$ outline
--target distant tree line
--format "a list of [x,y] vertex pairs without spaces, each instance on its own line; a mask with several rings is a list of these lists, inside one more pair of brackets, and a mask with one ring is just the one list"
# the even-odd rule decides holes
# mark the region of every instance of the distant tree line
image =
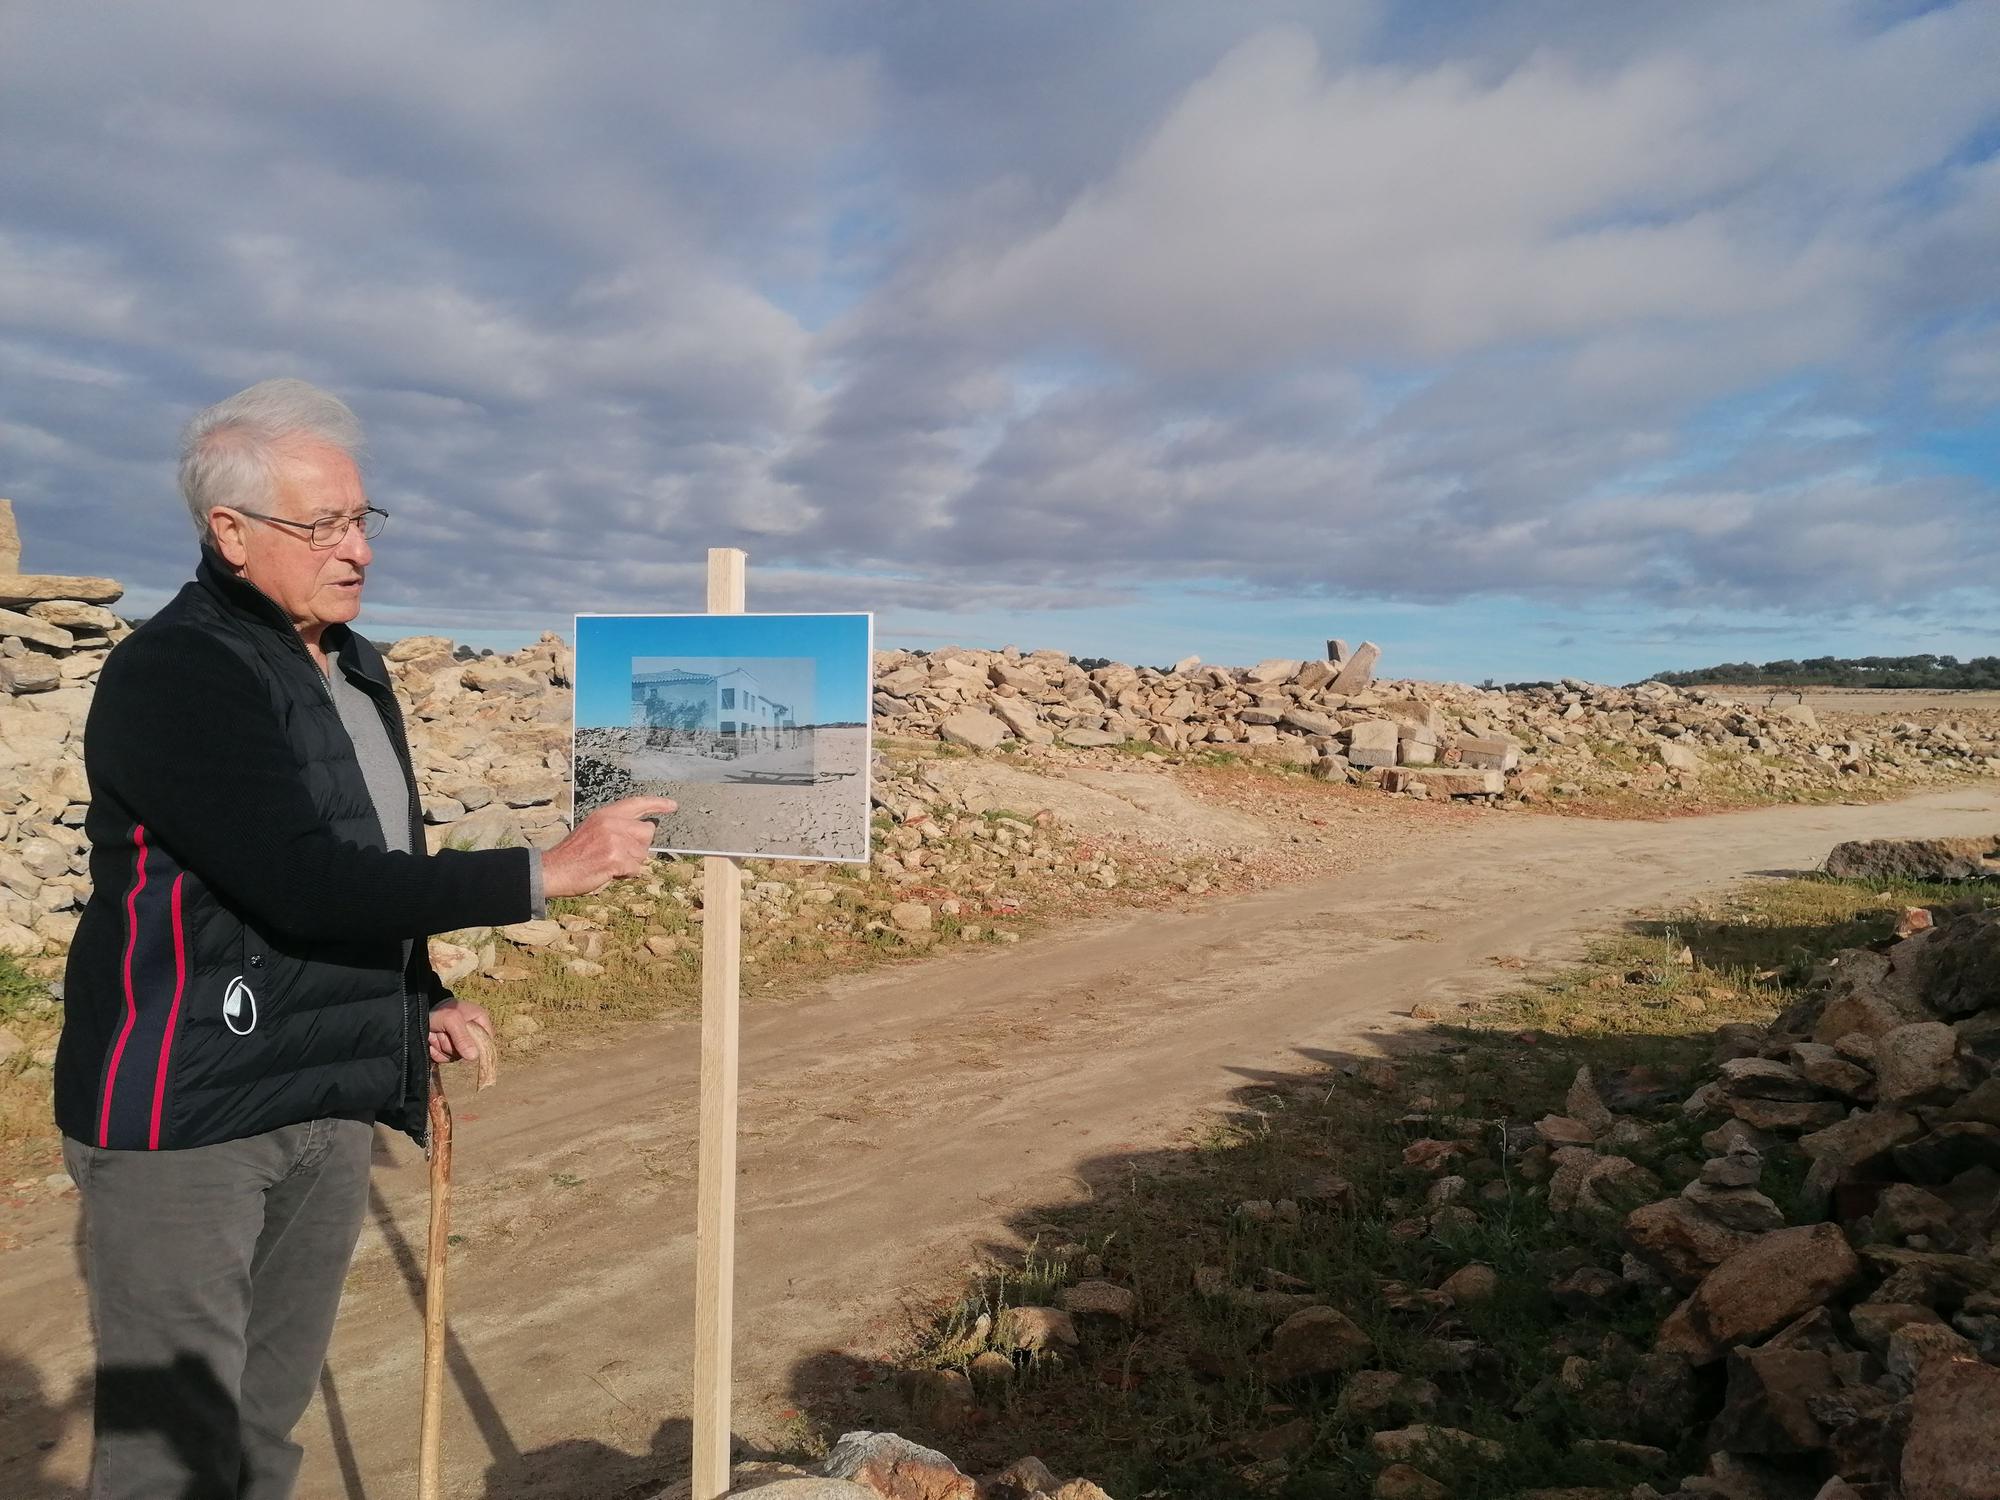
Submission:
[[1657,673],[1653,680],[1680,687],[1719,685],[1794,687],[1965,689],[2000,690],[2000,656],[1987,656],[1961,661],[1953,655],[1927,654],[1841,658],[1829,656],[1804,659],[1784,659],[1762,663],[1736,662],[1687,671]]

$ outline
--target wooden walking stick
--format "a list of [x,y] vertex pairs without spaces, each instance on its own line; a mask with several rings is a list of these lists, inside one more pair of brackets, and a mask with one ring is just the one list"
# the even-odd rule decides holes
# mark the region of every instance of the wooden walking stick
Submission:
[[[419,1500],[439,1500],[441,1479],[439,1463],[446,1328],[445,1323],[446,1262],[449,1234],[453,1120],[439,1064],[431,1063],[429,1084],[430,1208],[425,1280],[424,1334],[419,1465]],[[476,1088],[483,1090],[497,1081],[497,1043],[490,1032],[474,1022],[479,1047]]]

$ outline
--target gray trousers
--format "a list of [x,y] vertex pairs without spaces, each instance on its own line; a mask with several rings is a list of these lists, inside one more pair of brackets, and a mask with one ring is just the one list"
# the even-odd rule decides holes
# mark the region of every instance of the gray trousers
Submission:
[[303,1451],[290,1439],[320,1376],[346,1272],[359,1234],[366,1202],[373,1127],[359,1121],[324,1119],[208,1147],[164,1151],[104,1150],[65,1138],[64,1161],[83,1198],[86,1276],[97,1347],[92,1500],[288,1500]]

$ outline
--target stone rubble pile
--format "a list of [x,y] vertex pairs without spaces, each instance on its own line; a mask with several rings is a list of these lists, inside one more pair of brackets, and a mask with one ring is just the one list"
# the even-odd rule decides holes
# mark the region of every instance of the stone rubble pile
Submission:
[[[132,627],[109,609],[123,594],[112,579],[21,575],[12,505],[0,500],[0,952],[43,962],[37,971],[53,978],[91,890],[82,827],[89,800],[81,747],[92,691],[106,654]],[[883,846],[863,890],[855,891],[813,866],[787,865],[767,876],[745,872],[746,926],[752,935],[815,918],[833,919],[914,950],[948,934],[956,941],[1012,940],[993,924],[1021,910],[1020,882],[1084,891],[1114,889],[1129,877],[1114,853],[1073,847],[1045,810],[992,808],[980,794],[928,773],[920,756],[876,757],[874,784]],[[549,633],[521,651],[480,657],[440,636],[395,641],[383,653],[405,713],[428,842],[432,848],[552,843],[566,831],[570,813],[571,651]],[[552,953],[578,978],[600,972],[613,918],[647,915],[664,900],[698,908],[699,893],[670,877],[648,883],[624,911],[602,906],[557,919],[449,935],[433,945],[447,983],[478,973],[497,980],[526,977],[525,958]],[[687,937],[647,936],[649,959],[670,961]]]
[[[733,1467],[731,1497],[755,1494],[759,1500],[1112,1500],[1104,1490],[1086,1479],[1061,1480],[1037,1457],[1025,1457],[993,1474],[980,1477],[964,1474],[948,1456],[890,1433],[859,1431],[842,1436],[816,1470],[778,1462],[739,1463]],[[691,1489],[685,1480],[653,1500],[685,1500]]]
[[1111,664],[1088,670],[1059,653],[965,650],[879,653],[874,708],[878,728],[895,735],[938,739],[984,752],[1010,745],[1080,751],[1142,742],[1178,754],[1211,749],[1268,757],[1357,779],[1371,772],[1385,790],[1457,796],[1539,795],[1597,787],[1693,787],[1707,771],[1728,771],[1751,788],[1779,794],[1837,785],[1860,776],[1920,782],[1970,769],[2000,770],[2000,742],[1992,725],[1902,723],[1868,736],[1829,733],[1804,705],[1754,706],[1714,692],[1649,683],[1623,689],[1578,681],[1514,691],[1375,679],[1377,648],[1331,642],[1328,660],[1269,660],[1248,668],[1209,667],[1192,658],[1165,670]]
[[[1329,641],[1327,660],[1272,660],[1239,670],[1184,661],[1165,671],[1111,664],[1087,670],[1056,652],[878,652],[875,726],[884,734],[989,751],[1089,760],[1136,741],[1169,755],[1213,748],[1283,761],[1411,796],[1536,797],[1598,788],[1693,789],[1712,771],[1780,796],[1874,776],[1912,782],[2000,766],[1991,733],[1948,724],[1901,724],[1867,738],[1829,735],[1804,707],[1756,708],[1710,693],[1646,684],[1626,690],[1576,682],[1516,692],[1376,679],[1377,647]],[[82,825],[89,795],[82,762],[82,729],[104,655],[131,630],[111,609],[122,589],[110,579],[22,575],[11,505],[0,504],[0,951],[24,958],[62,952],[90,893]],[[553,842],[568,827],[572,653],[553,633],[516,653],[476,656],[442,636],[394,642],[384,653],[406,711],[427,836],[433,848]],[[1114,888],[1129,877],[1110,853],[1072,848],[1041,810],[984,808],[906,755],[877,756],[876,804],[885,822],[863,925],[921,947],[939,918],[979,935],[971,914],[1009,910],[1008,884],[1032,879],[1080,890]],[[507,952],[552,948],[574,965],[599,962],[598,922],[571,916],[553,939],[537,923],[445,943],[442,967],[503,978],[519,972]],[[776,878],[752,880],[751,922],[775,922],[832,899],[835,888],[807,867],[788,867]],[[1198,872],[1182,884],[1194,894],[1207,882]]]
[[[1578,1074],[1564,1116],[1542,1119],[1520,1161],[1524,1174],[1546,1177],[1551,1211],[1615,1226],[1625,1253],[1620,1271],[1582,1266],[1557,1293],[1597,1307],[1644,1295],[1674,1298],[1652,1349],[1629,1376],[1624,1399],[1662,1445],[1705,1426],[1708,1468],[1668,1491],[1677,1500],[1810,1496],[1823,1500],[1967,1500],[2000,1496],[2000,1086],[2000,909],[1976,909],[1976,899],[1926,912],[1893,947],[1845,951],[1826,965],[1806,994],[1767,1027],[1732,1024],[1717,1031],[1713,1076],[1677,1105],[1633,1071],[1612,1079]],[[1678,1114],[1699,1135],[1706,1161],[1687,1161],[1678,1193],[1633,1159]],[[1576,1371],[1579,1390],[1590,1386],[1588,1361]]]
[[544,633],[536,643],[508,655],[467,658],[461,648],[443,637],[410,637],[394,643],[383,653],[404,710],[428,840],[432,847],[485,848],[524,843],[544,845],[560,837],[569,824],[573,656],[554,633]]

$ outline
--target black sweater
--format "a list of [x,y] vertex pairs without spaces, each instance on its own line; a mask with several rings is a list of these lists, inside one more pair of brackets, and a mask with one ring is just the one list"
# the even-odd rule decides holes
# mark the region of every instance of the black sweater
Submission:
[[[527,850],[387,852],[361,770],[324,680],[283,612],[206,550],[196,581],[109,655],[86,726],[85,756],[92,797],[87,823],[94,888],[70,954],[56,1076],[57,1121],[66,1135],[109,1148],[168,1149],[238,1138],[319,1116],[379,1117],[421,1135],[427,1005],[444,996],[420,941],[404,963],[405,939],[532,915]],[[417,795],[400,714],[380,655],[360,635],[335,626],[322,641],[338,668],[376,703],[404,766],[415,821]]]

